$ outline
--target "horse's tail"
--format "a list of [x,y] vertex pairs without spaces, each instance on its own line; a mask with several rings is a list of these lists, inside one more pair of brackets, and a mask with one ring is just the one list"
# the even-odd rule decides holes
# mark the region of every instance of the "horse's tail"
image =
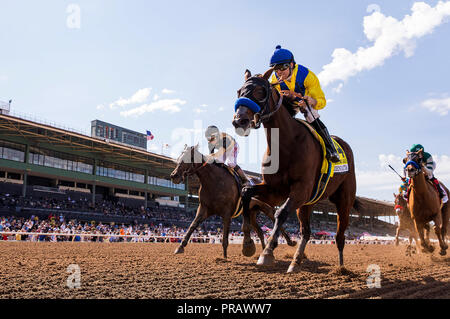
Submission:
[[361,200],[357,198],[356,197],[353,204],[353,208],[358,212],[360,212],[362,210],[364,206]]

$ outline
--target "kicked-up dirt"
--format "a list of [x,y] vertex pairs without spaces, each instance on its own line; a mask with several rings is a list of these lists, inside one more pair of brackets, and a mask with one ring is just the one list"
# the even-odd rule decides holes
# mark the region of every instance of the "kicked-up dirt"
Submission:
[[0,298],[161,298],[165,299],[208,298],[248,299],[339,298],[450,298],[450,257],[426,254],[405,255],[406,246],[378,245],[346,245],[344,252],[345,268],[337,267],[338,255],[336,245],[307,245],[306,252],[308,259],[303,261],[301,271],[293,274],[286,273],[296,248],[281,244],[275,251],[276,261],[274,267],[260,267],[255,264],[262,248],[258,245],[256,255],[249,258],[241,255],[241,245],[229,245],[227,261],[222,258],[222,246],[217,244],[188,244],[184,254],[174,255],[177,244],[165,243],[102,243],[0,242]]

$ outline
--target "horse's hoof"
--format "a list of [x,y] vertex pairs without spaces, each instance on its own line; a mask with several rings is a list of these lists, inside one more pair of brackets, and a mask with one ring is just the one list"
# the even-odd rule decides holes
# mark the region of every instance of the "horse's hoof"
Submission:
[[174,254],[180,254],[184,253],[184,247],[182,246],[180,246],[175,250]]
[[253,240],[248,241],[250,242],[245,242],[245,240],[243,244],[242,251],[243,255],[247,257],[250,257],[254,255],[256,251],[256,247],[253,241]]
[[287,273],[296,273],[300,271],[300,265],[298,265],[298,264],[294,262],[295,263],[291,263],[287,271]]
[[430,245],[428,249],[430,253],[434,252],[435,248],[434,246]]
[[275,263],[275,259],[272,251],[268,252],[269,253],[264,252],[261,254],[257,262],[257,265],[262,266],[271,266]]
[[446,254],[446,250],[442,250],[438,253],[442,256],[445,256]]
[[288,242],[288,246],[294,247],[295,245],[296,247],[297,242],[294,240],[290,240],[292,241]]

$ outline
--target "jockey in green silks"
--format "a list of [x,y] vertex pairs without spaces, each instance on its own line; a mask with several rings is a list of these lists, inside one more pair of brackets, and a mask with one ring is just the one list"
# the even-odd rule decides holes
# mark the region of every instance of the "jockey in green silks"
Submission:
[[436,164],[431,154],[427,152],[425,152],[424,147],[420,144],[413,144],[409,151],[412,152],[417,152],[422,149],[423,150],[422,154],[423,162],[424,162],[423,169],[425,173],[427,178],[435,185],[439,192],[440,197],[445,204],[448,200],[448,196],[443,188],[439,182],[434,176],[434,171],[436,167]]

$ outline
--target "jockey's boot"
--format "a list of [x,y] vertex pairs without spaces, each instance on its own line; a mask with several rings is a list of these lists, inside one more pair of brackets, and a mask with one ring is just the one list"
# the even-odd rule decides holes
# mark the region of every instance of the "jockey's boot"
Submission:
[[321,120],[317,118],[317,119],[310,123],[318,133],[323,138],[325,145],[326,149],[326,153],[327,159],[328,159],[332,162],[336,163],[340,161],[339,155],[332,140],[326,127]]
[[442,186],[440,184],[438,180],[433,176],[431,180],[433,184],[434,184],[438,191],[440,199],[444,200],[443,201],[443,203],[446,203],[448,201],[448,197]]
[[251,185],[250,184],[250,182],[243,170],[241,169],[239,165],[236,165],[234,168],[234,169],[238,174],[241,179],[242,183],[243,183],[243,187]]

